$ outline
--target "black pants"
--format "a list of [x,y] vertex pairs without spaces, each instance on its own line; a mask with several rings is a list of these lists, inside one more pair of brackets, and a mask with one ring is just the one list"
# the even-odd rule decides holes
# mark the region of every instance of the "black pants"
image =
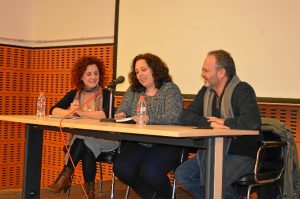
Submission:
[[[80,160],[82,160],[82,168],[83,172],[84,180],[86,183],[95,181],[96,169],[96,159],[93,153],[85,144],[83,139],[82,139],[76,138],[78,139],[75,139],[70,148],[70,154],[74,163],[75,167],[76,167]],[[71,168],[73,168],[70,158],[67,163],[67,166]]]
[[160,145],[158,144],[151,147],[146,147],[134,142],[127,142],[122,146],[120,154],[117,157],[114,163],[113,168],[115,175],[122,181],[134,189],[134,191],[144,199],[152,198],[155,193],[159,198],[169,199],[172,195],[172,188],[169,179],[167,175],[169,171],[176,168],[180,162],[181,151],[182,151],[181,147],[177,147],[166,145]]

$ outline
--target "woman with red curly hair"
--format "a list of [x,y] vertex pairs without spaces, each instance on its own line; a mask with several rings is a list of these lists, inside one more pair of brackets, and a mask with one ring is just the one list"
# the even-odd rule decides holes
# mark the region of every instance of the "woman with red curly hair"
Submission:
[[[50,110],[50,114],[57,116],[78,116],[83,118],[98,119],[106,118],[109,113],[109,92],[104,87],[104,64],[100,59],[90,56],[84,56],[76,62],[72,70],[72,83],[75,88],[69,92],[55,105]],[[95,189],[94,184],[96,172],[96,159],[102,152],[106,152],[114,150],[119,147],[119,142],[78,135],[73,136],[71,143],[70,152],[75,167],[81,159],[82,161],[82,167],[85,184],[84,187],[89,199],[95,198]],[[71,185],[72,177],[74,170],[70,158],[58,177],[53,184],[48,186],[48,190],[55,192],[60,192],[61,190],[65,190]]]

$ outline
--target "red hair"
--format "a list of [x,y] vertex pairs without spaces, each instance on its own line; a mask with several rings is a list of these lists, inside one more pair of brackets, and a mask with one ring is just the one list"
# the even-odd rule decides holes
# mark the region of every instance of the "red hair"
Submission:
[[84,56],[77,60],[72,70],[72,78],[71,76],[72,86],[79,90],[83,90],[84,86],[84,82],[81,79],[83,75],[86,70],[88,65],[90,65],[95,64],[97,67],[99,71],[99,83],[98,83],[100,87],[104,87],[104,65],[102,61],[98,58],[93,56]]

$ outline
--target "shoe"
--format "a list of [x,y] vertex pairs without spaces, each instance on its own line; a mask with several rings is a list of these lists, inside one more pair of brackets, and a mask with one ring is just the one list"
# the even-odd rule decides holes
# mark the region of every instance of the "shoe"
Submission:
[[85,191],[88,196],[88,199],[95,199],[95,184],[94,182],[90,182],[88,183],[84,183],[84,187]]
[[49,185],[47,188],[49,191],[57,193],[61,192],[63,189],[65,193],[71,185],[72,183],[72,181],[73,169],[69,168],[68,166],[64,166],[63,170],[61,172],[53,184]]

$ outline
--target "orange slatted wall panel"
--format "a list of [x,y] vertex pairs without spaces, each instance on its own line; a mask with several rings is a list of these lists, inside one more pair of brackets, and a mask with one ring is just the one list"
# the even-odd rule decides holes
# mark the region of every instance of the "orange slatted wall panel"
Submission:
[[[47,99],[46,113],[48,114],[50,107],[56,103],[62,96],[71,89],[70,78],[71,69],[75,61],[80,57],[84,55],[92,55],[98,57],[104,62],[106,69],[105,82],[107,83],[111,81],[113,77],[113,45],[100,45],[73,47],[45,48],[37,49],[0,45],[0,114],[35,114],[36,108],[36,100],[40,91],[44,91]],[[25,125],[14,123],[0,121],[0,172],[1,180],[0,189],[21,188],[23,176],[24,146],[25,140]],[[44,131],[44,138],[41,182],[41,186],[44,187],[53,182],[62,168],[64,161],[64,155],[62,150],[63,144],[63,139],[68,139],[68,135],[56,132]],[[111,165],[103,164],[104,179],[110,179],[111,169]],[[81,165],[77,166],[80,176],[76,176],[74,182],[77,183],[82,179]]]
[[[30,50],[23,48],[0,46],[0,107],[0,114],[27,114],[30,103],[29,82],[29,64]],[[22,186],[23,172],[24,148],[25,136],[25,125],[0,121],[0,172],[1,180],[0,189],[11,188],[18,188]]]

